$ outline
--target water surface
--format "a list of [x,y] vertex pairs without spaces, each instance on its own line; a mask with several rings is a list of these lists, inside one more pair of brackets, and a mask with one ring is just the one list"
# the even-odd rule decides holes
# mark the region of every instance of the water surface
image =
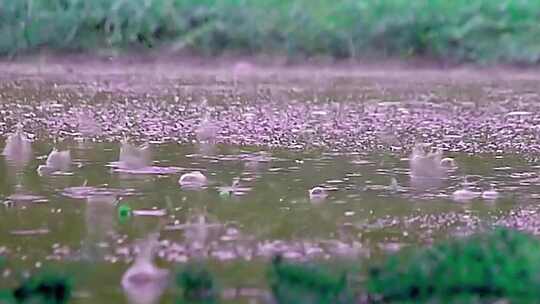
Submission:
[[[320,260],[345,261],[360,268],[402,248],[425,247],[436,241],[468,234],[500,224],[538,233],[540,229],[537,204],[540,193],[538,167],[540,105],[537,81],[528,74],[516,80],[476,74],[435,72],[361,73],[321,70],[285,71],[275,70],[237,78],[228,70],[176,71],[141,68],[122,72],[101,64],[102,70],[82,65],[68,72],[45,68],[43,74],[14,67],[0,84],[0,147],[4,147],[6,136],[19,125],[32,140],[32,154],[14,161],[2,156],[0,171],[0,255],[7,257],[8,266],[0,278],[1,286],[12,286],[19,276],[52,266],[76,269],[77,285],[74,303],[128,303],[128,298],[120,283],[123,274],[135,258],[137,241],[157,232],[160,241],[155,262],[169,270],[199,260],[207,261],[223,286],[223,296],[233,302],[254,300],[261,304],[266,296],[264,263],[276,253],[295,261]],[[429,142],[457,161],[457,167],[441,179],[411,180],[408,156],[416,142]],[[118,160],[121,140],[151,144],[153,163],[143,170],[118,170],[113,164]],[[39,176],[36,170],[54,147],[70,150],[73,163],[68,173]],[[500,195],[495,201],[478,198],[465,202],[453,200],[452,193],[462,188],[465,176],[473,191],[497,190]],[[208,177],[208,185],[198,189],[183,189],[178,183],[181,174],[198,170]],[[329,192],[325,199],[311,199],[307,191],[319,185]],[[201,143],[201,125],[211,131],[210,143]],[[171,288],[166,289],[162,302],[169,303],[175,297]],[[128,218],[119,214],[128,207],[133,211]]]
[[[35,142],[32,161],[20,170],[4,161],[0,168],[4,177],[0,184],[0,196],[4,204],[1,210],[2,251],[16,269],[30,269],[56,260],[101,265],[105,272],[92,275],[101,278],[106,272],[111,285],[103,286],[104,281],[88,279],[91,284],[80,287],[81,302],[95,300],[101,292],[121,297],[120,277],[134,257],[133,246],[135,241],[153,232],[161,231],[161,245],[158,252],[159,260],[173,269],[175,264],[206,258],[225,265],[237,262],[260,263],[278,252],[293,260],[373,258],[406,246],[429,243],[453,235],[464,235],[495,224],[517,207],[533,204],[540,190],[535,181],[536,173],[531,163],[511,155],[476,155],[452,154],[460,167],[433,188],[410,181],[408,156],[397,153],[367,153],[297,152],[217,145],[210,154],[201,152],[200,145],[162,144],[152,146],[156,166],[181,168],[181,172],[169,174],[133,174],[116,172],[108,164],[118,159],[119,143],[63,143],[71,151],[74,162],[70,175],[38,176],[35,169],[52,146],[49,142]],[[502,196],[495,201],[476,199],[466,203],[452,200],[452,192],[460,188],[466,174],[474,189],[487,190],[493,184]],[[202,189],[182,189],[177,182],[181,173],[199,169],[209,178],[209,185]],[[317,185],[330,189],[328,197],[322,201],[309,199],[308,190]],[[118,216],[119,205],[128,205],[135,211],[133,216],[126,219]],[[110,200],[91,200],[105,194],[111,196]],[[392,177],[398,181],[399,189],[390,187]],[[240,178],[237,188],[230,187],[234,178]],[[249,279],[238,284],[253,285]]]

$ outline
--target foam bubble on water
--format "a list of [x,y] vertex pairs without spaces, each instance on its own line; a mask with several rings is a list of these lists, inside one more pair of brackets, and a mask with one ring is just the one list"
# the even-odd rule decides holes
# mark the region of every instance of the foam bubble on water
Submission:
[[310,201],[314,203],[320,203],[324,201],[325,201],[329,194],[328,195],[328,190],[324,187],[316,186],[308,191]]
[[180,178],[178,182],[182,188],[189,189],[200,189],[208,185],[208,180],[206,176],[199,171],[194,171],[192,172],[183,174]]

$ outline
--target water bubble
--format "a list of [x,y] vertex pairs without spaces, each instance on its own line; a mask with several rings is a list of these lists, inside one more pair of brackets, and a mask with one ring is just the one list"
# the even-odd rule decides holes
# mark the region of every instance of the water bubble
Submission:
[[201,188],[207,185],[208,181],[205,175],[204,175],[199,171],[195,171],[188,173],[184,174],[180,177],[179,182],[180,186],[184,188],[192,188],[194,189]]
[[308,192],[310,200],[313,202],[319,203],[323,201],[328,197],[328,193],[327,189],[323,187],[318,186],[309,190]]

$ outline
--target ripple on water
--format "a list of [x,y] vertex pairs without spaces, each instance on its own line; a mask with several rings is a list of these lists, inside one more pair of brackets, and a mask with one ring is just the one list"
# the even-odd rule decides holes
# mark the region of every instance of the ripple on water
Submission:
[[34,229],[16,230],[12,230],[9,232],[11,235],[20,236],[27,236],[44,235],[49,233],[50,232],[49,229],[45,228],[40,228],[38,229]]
[[133,215],[138,216],[146,216],[159,217],[163,217],[167,215],[167,213],[166,209],[137,209],[132,211]]
[[170,167],[152,166],[148,166],[150,167],[145,167],[137,169],[133,169],[117,168],[114,169],[114,172],[128,174],[154,175],[166,175],[178,173],[184,170],[184,168],[176,167]]
[[7,198],[7,202],[10,203],[45,203],[49,201],[48,199],[43,196],[32,194],[31,193],[19,192],[20,193],[15,193],[8,196]]
[[134,189],[121,189],[101,187],[83,186],[77,186],[71,187],[64,188],[61,194],[67,197],[78,199],[86,199],[90,197],[97,196],[127,196],[136,195],[139,193]]

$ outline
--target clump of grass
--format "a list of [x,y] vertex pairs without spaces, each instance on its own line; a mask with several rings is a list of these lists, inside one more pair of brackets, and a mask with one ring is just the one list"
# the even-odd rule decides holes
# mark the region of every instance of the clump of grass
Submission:
[[204,55],[216,55],[226,52],[237,52],[243,54],[277,54],[291,57],[326,56],[337,58],[355,58],[369,56],[427,57],[450,61],[536,63],[540,62],[540,27],[538,20],[540,5],[539,1],[447,0],[413,1],[403,0],[368,1],[348,0],[332,1],[294,0],[263,0],[259,1],[241,0],[220,1],[210,0],[19,0],[15,1],[0,1],[0,54],[12,54],[44,47],[63,50],[92,50],[102,48],[124,48],[135,46],[148,50],[162,45],[173,51],[189,49]]
[[352,294],[348,287],[346,273],[333,273],[321,265],[313,265],[289,263],[284,261],[279,255],[273,259],[269,273],[269,280],[271,289],[275,299],[279,303],[309,303],[313,304],[334,303],[351,303],[353,299]]
[[20,286],[13,290],[13,295],[14,303],[23,304],[60,304],[67,303],[71,297],[72,291],[72,284],[70,279],[64,275],[51,272],[36,274],[23,281]]
[[204,265],[198,264],[190,264],[178,272],[176,276],[176,281],[177,285],[182,291],[182,301],[179,303],[190,303],[207,304],[218,303],[219,295],[215,280],[212,275]]
[[366,288],[374,302],[391,303],[415,302],[446,303],[466,300],[469,303],[490,303],[495,300],[510,299],[512,303],[533,302],[540,298],[540,241],[529,235],[514,230],[498,229],[492,232],[472,236],[467,238],[445,242],[428,249],[418,251],[409,256],[398,255],[392,256],[381,266],[372,268],[369,272]]

